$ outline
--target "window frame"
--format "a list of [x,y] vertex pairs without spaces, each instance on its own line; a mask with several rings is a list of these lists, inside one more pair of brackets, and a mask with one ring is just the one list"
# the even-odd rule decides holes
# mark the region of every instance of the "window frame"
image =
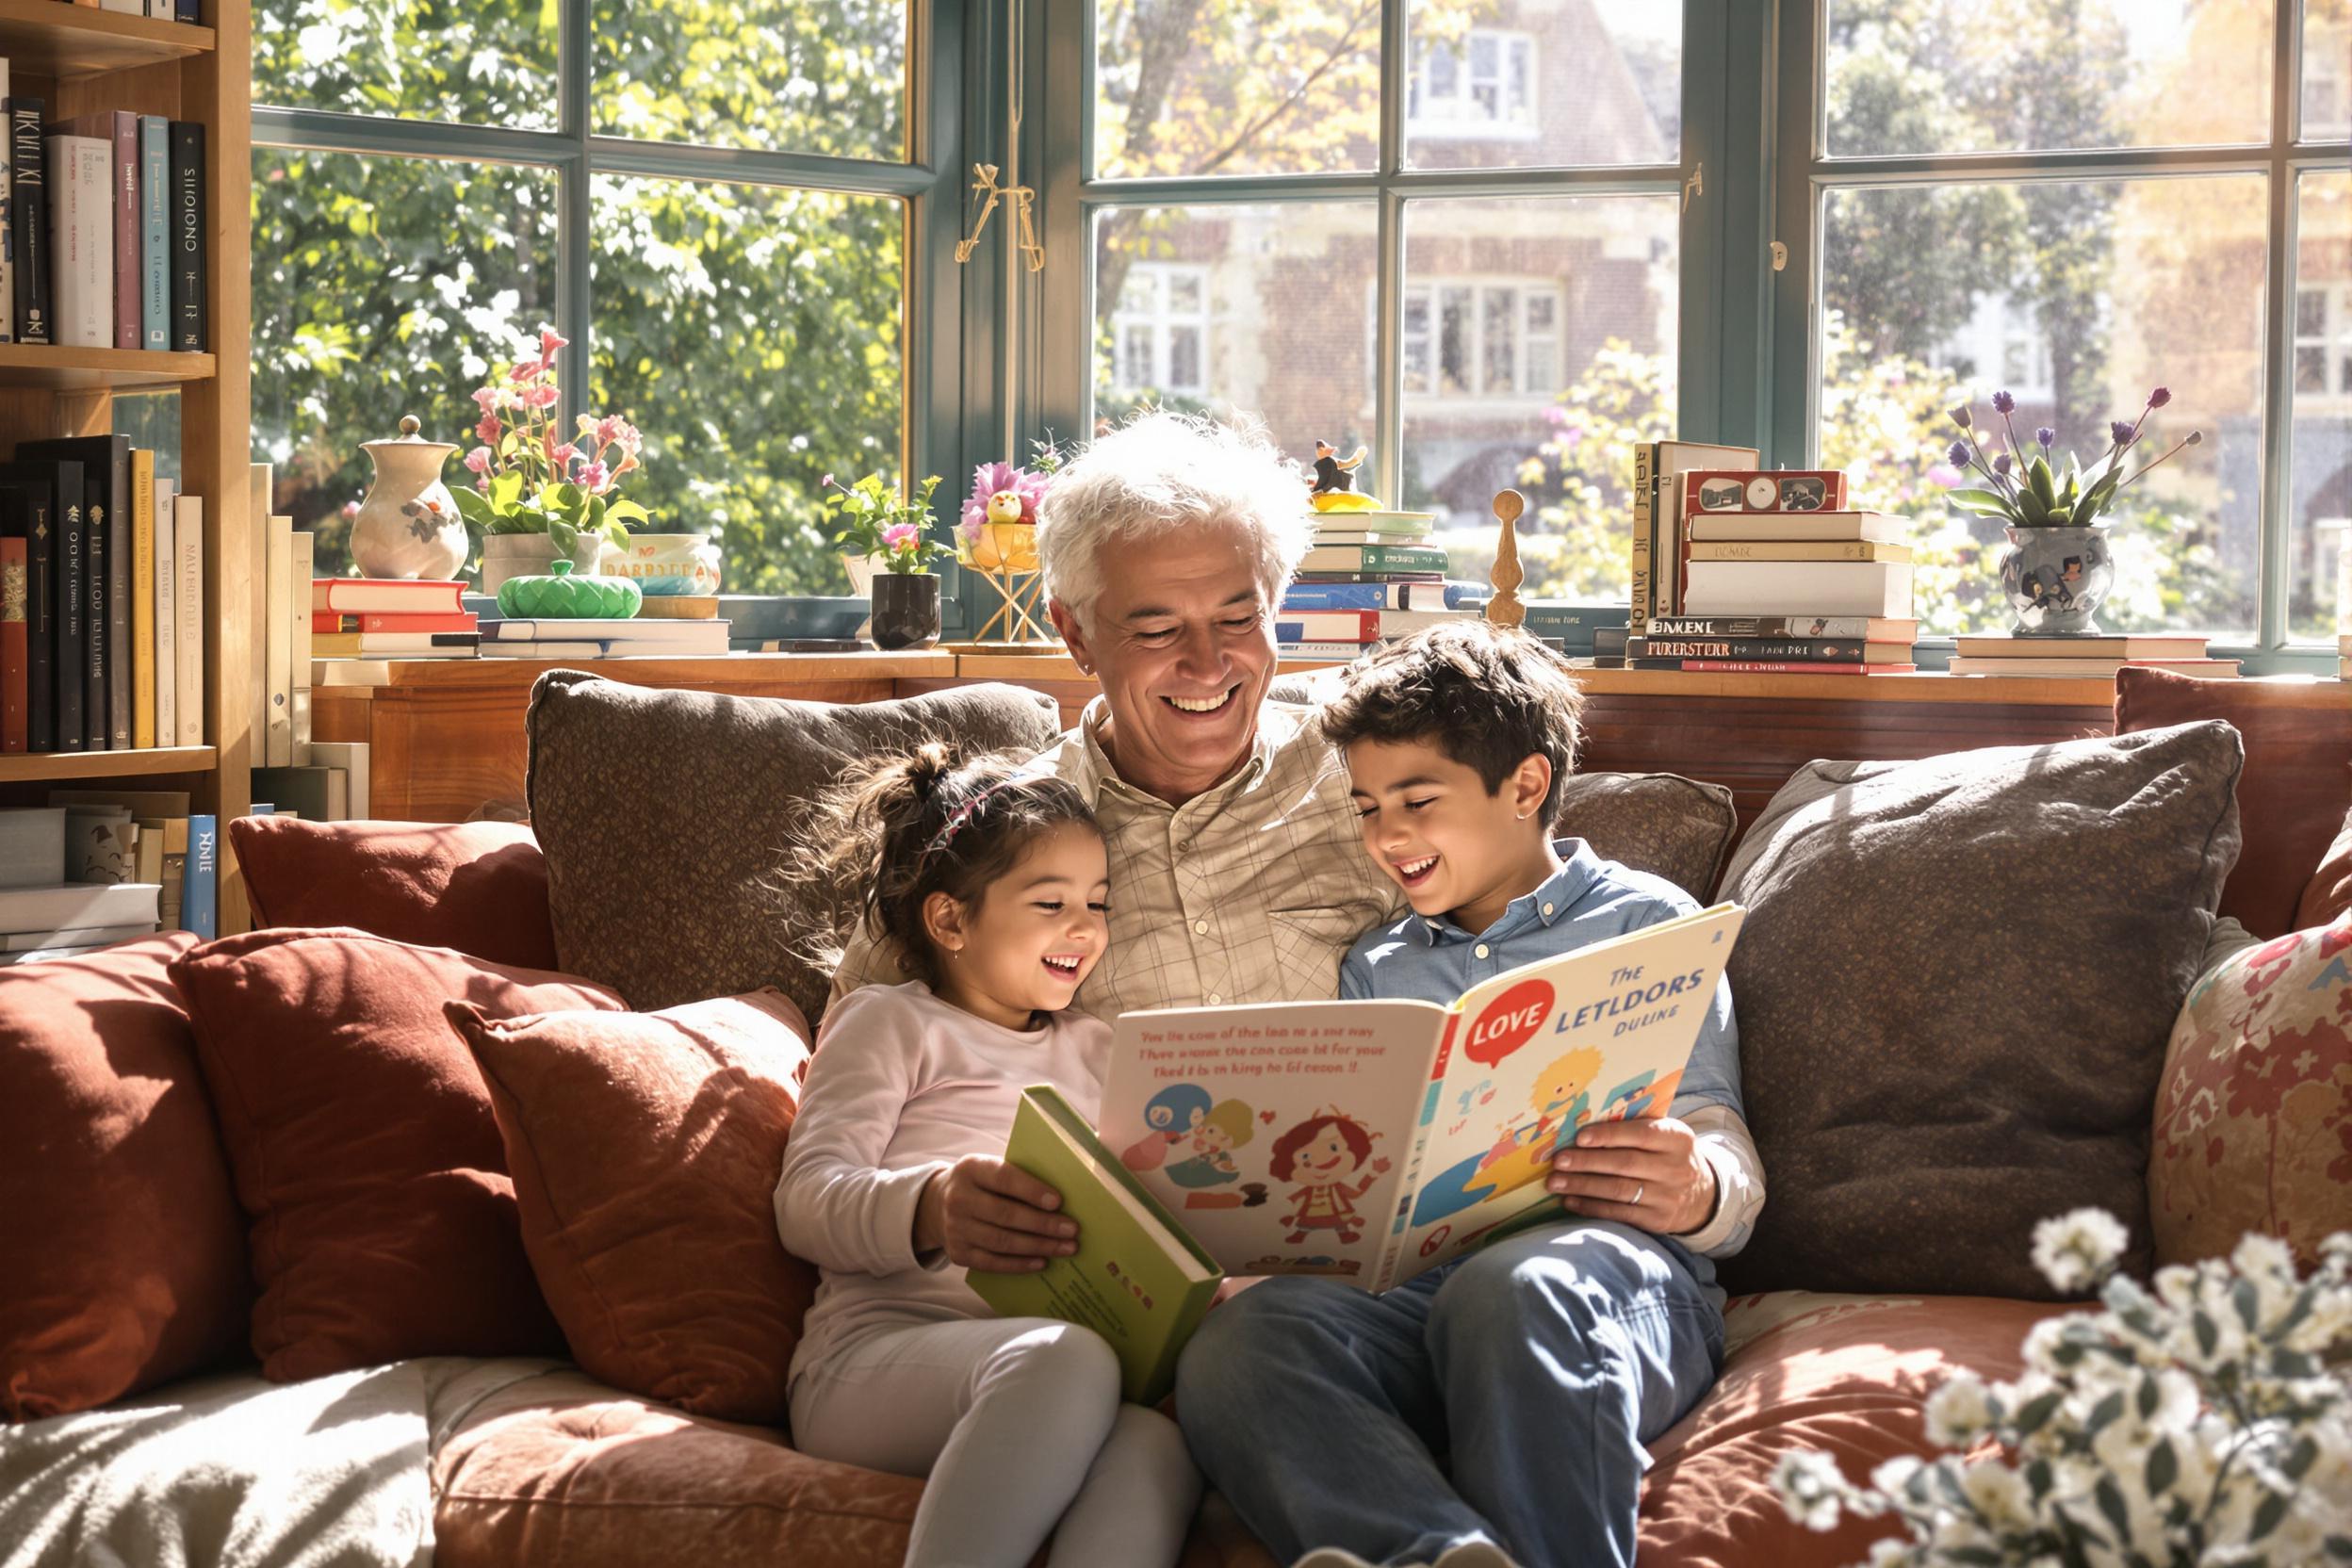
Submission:
[[[554,326],[570,343],[560,358],[561,426],[567,430],[585,403],[596,316],[592,292],[594,179],[601,175],[814,190],[898,199],[903,204],[904,275],[900,305],[900,470],[911,479],[934,472],[956,481],[972,470],[974,433],[998,421],[1002,382],[965,374],[969,358],[988,352],[981,310],[1004,264],[999,247],[984,247],[967,267],[954,261],[970,158],[989,156],[1003,115],[1001,84],[988,67],[1007,53],[1002,0],[969,8],[954,0],[908,0],[905,161],[871,160],[696,143],[647,141],[594,131],[592,96],[596,84],[592,0],[558,0],[557,121],[549,130],[255,104],[251,112],[254,152],[317,152],[542,169],[554,172],[558,186]],[[960,593],[960,566],[941,565],[944,630],[956,635],[973,616],[972,596]],[[935,501],[934,533],[949,538],[964,495],[963,482],[948,482]]]
[[[1425,85],[1429,63],[1442,46],[1432,44],[1423,50],[1421,58],[1407,74],[1406,135],[1434,140],[1534,140],[1538,134],[1539,95],[1538,40],[1523,29],[1474,26],[1466,31],[1462,51],[1445,50],[1453,56],[1459,88],[1450,102],[1464,106],[1475,104],[1478,81],[1470,49],[1480,37],[1493,41],[1498,56],[1494,79],[1497,112],[1490,117],[1467,114],[1452,118],[1431,118],[1425,111],[1430,96]],[[1510,57],[1513,49],[1523,49],[1526,57],[1526,103],[1514,106],[1506,102],[1511,79]]]
[[[1152,281],[1153,297],[1150,307],[1137,312],[1122,303],[1113,309],[1114,391],[1128,395],[1154,389],[1184,396],[1203,394],[1209,380],[1209,341],[1214,319],[1211,286],[1212,266],[1201,262],[1140,261],[1131,264],[1125,282],[1130,286],[1146,278]],[[1151,332],[1150,362],[1155,374],[1140,384],[1124,380],[1119,368],[1125,357],[1126,334],[1139,327]],[[1196,380],[1178,383],[1173,374],[1173,334],[1186,326],[1197,330]],[[1196,309],[1179,312],[1172,303],[1173,286],[1180,273],[1197,282],[1200,302]]]
[[[2291,510],[2295,279],[2298,180],[2304,172],[2342,170],[2352,142],[2300,140],[2302,23],[2306,7],[2294,0],[2274,0],[2272,117],[2264,141],[2237,145],[1830,157],[1826,151],[1826,0],[1775,0],[1779,24],[1775,57],[1781,90],[1772,140],[1784,152],[1771,171],[1774,241],[1786,251],[1771,286],[1771,424],[1767,456],[1779,466],[1809,466],[1817,448],[1820,332],[1823,316],[1819,267],[1827,198],[1831,190],[1935,184],[1947,178],[2034,182],[2195,174],[2262,174],[2267,178],[2268,210],[2255,627],[2251,642],[2213,641],[2214,656],[2240,659],[2245,675],[2336,673],[2332,642],[2290,642],[2287,632],[2295,523]],[[1953,642],[1947,636],[1921,639],[1921,653],[1948,655]]]

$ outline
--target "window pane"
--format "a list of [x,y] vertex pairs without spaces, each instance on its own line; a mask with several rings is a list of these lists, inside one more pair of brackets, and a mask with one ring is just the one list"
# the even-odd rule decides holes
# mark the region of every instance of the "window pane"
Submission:
[[892,198],[602,176],[594,181],[595,320],[591,411],[625,415],[644,432],[646,472],[629,493],[652,510],[656,531],[715,531],[723,547],[722,580],[727,592],[846,592],[821,510],[822,479],[831,473],[846,483],[870,471],[901,478],[903,206]]
[[[468,395],[553,313],[557,183],[553,172],[255,148],[253,165],[252,411],[255,457],[275,464],[273,508],[313,533],[319,575],[347,571],[349,516],[371,482],[371,466],[359,443],[395,437],[401,416],[416,415],[426,437],[465,447],[480,413]],[[453,455],[446,476],[452,485],[466,477]]]
[[1300,0],[1298,4],[1244,5],[1226,0],[1184,8],[1136,0],[1098,0],[1095,93],[1096,172],[1101,178],[1317,172],[1373,168],[1379,139],[1380,7],[1376,0]]
[[906,157],[907,14],[906,0],[743,0],[722,5],[704,0],[596,0],[594,121],[599,134],[897,162]]
[[[2308,388],[2298,374],[2292,412],[2288,600],[2290,637],[2329,639],[2337,630],[2338,553],[2352,547],[2352,173],[2338,170],[2304,173],[2297,184],[2297,280],[2301,299],[2319,298],[2326,307],[2310,336],[2319,340],[2326,360],[2319,377]],[[2335,367],[2335,385],[2327,385],[2326,364]],[[2297,337],[2306,336],[2303,320],[2297,319]]]
[[1591,0],[1562,7],[1531,0],[1413,0],[1407,24],[1413,57],[1404,162],[1415,169],[1671,164],[1679,160],[1682,7],[1654,0]]
[[2107,630],[2176,629],[2246,636],[2255,625],[2267,199],[2261,175],[2105,182],[1961,185],[1833,190],[1825,203],[1820,462],[1850,472],[1859,505],[1917,517],[1916,600],[1930,633],[2006,629],[2012,623],[1995,580],[2001,528],[1954,514],[1940,498],[1961,480],[1939,454],[1956,433],[1943,410],[1966,398],[1986,422],[1994,391],[2012,391],[2017,436],[2054,427],[2056,454],[2096,463],[2112,419],[2135,417],[2150,387],[2169,386],[2171,404],[2148,418],[2144,459],[2196,428],[2203,441],[2125,490],[2112,512],[2118,580],[2099,622]]
[[539,0],[478,0],[463,5],[442,0],[260,0],[253,8],[253,94],[255,104],[550,130],[557,124],[557,7]]
[[2342,140],[2352,135],[2352,0],[2304,0],[2300,137],[2305,141]]
[[1983,0],[1827,0],[1827,150],[1838,156],[2260,142],[2269,139],[2275,41],[2272,0],[2216,5],[2146,4],[2138,0],[2004,0],[1988,9]]
[[[1144,405],[1261,416],[1281,450],[1310,463],[1317,438],[1352,449],[1374,439],[1371,299],[1375,264],[1376,209],[1368,203],[1315,203],[1108,209],[1097,219],[1095,421],[1117,420]],[[1107,346],[1135,322],[1112,320],[1103,302],[1121,299],[1128,278],[1138,272],[1199,277],[1205,315],[1166,316],[1154,322],[1161,358],[1135,376],[1124,362],[1114,369]],[[1379,489],[1370,460],[1355,470],[1359,488]]]
[[1479,396],[1458,375],[1442,376],[1434,391],[1408,384],[1402,407],[1405,505],[1435,512],[1453,577],[1482,579],[1494,560],[1492,497],[1503,487],[1518,488],[1529,504],[1517,531],[1527,596],[1621,601],[1629,589],[1629,487],[1635,444],[1674,433],[1677,204],[1674,196],[1412,201],[1404,216],[1408,286],[1435,289],[1446,333],[1482,321],[1487,363],[1505,368]]

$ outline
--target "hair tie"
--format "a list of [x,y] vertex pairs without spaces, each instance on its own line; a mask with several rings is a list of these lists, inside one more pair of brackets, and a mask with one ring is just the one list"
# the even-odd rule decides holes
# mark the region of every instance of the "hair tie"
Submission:
[[1023,781],[1020,775],[999,780],[980,790],[961,803],[926,846],[922,854],[926,858],[943,848],[966,822],[988,798],[1004,788]]

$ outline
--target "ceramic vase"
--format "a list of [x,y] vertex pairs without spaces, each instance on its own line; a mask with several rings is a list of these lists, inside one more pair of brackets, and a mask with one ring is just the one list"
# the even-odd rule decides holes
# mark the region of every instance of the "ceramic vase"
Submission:
[[871,589],[873,643],[879,648],[889,650],[927,647],[937,643],[940,634],[940,580],[936,574],[879,572],[874,577]]
[[422,440],[417,418],[402,416],[400,437],[362,443],[375,469],[373,481],[353,522],[350,541],[351,557],[365,578],[451,580],[466,560],[468,538],[462,517],[440,475],[455,445]]
[[629,578],[645,596],[714,596],[721,590],[720,549],[705,533],[646,533],[630,531],[627,548],[604,545],[595,568],[601,576]]
[[2101,634],[2094,617],[2113,585],[2114,570],[2107,525],[2097,524],[2085,527],[2008,527],[2005,531],[2011,546],[2000,560],[2001,583],[2017,622],[2014,634],[2025,637],[2056,637]]
[[850,585],[851,593],[858,596],[869,596],[872,584],[879,570],[874,558],[843,554],[840,559]]

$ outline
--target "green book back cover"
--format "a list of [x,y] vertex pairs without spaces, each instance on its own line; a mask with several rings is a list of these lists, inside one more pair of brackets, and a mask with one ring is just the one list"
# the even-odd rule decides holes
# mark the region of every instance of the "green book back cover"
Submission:
[[1079,1228],[1077,1250],[1029,1275],[972,1271],[967,1282],[1001,1316],[1048,1316],[1094,1330],[1111,1345],[1122,1364],[1124,1398],[1153,1405],[1169,1392],[1179,1352],[1210,1306],[1222,1273],[1157,1201],[1124,1168],[1054,1089],[1038,1085],[1024,1091],[1008,1145],[1006,1161],[1053,1186]]

